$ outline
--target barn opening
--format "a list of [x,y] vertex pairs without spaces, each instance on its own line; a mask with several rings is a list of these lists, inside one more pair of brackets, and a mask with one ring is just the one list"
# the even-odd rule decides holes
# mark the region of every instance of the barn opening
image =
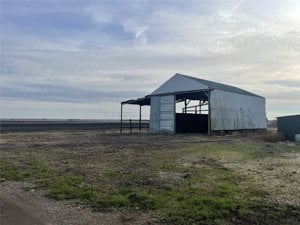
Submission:
[[209,119],[208,115],[209,111],[208,104],[208,91],[200,91],[198,92],[186,93],[182,93],[176,94],[176,106],[175,123],[175,127],[176,133],[208,133],[208,127]]

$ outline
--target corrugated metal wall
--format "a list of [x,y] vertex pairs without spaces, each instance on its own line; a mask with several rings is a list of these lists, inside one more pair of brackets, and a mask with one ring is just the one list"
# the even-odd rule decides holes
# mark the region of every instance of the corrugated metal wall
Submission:
[[277,128],[279,132],[282,132],[287,140],[295,141],[295,136],[296,134],[300,134],[300,115],[295,115],[291,116],[279,117],[277,119]]
[[151,101],[150,122],[150,132],[153,133],[165,132],[168,133],[174,133],[175,129],[175,96],[173,95],[168,95],[166,96],[155,96],[151,97]]
[[239,94],[218,90],[211,90],[210,100],[211,124],[211,131],[224,130],[254,129],[266,129],[266,121],[265,102],[265,98]]
[[150,117],[150,120],[149,129],[151,133],[158,133],[160,129],[160,97],[158,96],[155,96],[151,97]]
[[173,95],[170,95],[166,96],[161,96],[160,99],[160,131],[164,132],[173,133],[174,133],[175,129],[175,96]]

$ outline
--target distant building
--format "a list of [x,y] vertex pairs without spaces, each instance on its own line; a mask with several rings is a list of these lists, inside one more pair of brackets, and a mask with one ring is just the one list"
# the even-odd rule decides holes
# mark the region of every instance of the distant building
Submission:
[[300,115],[291,115],[289,116],[278,117],[277,120],[277,127],[278,131],[284,134],[286,140],[287,140],[295,141],[295,138],[296,134],[300,135]]
[[[168,133],[191,132],[201,132],[208,133],[218,131],[253,130],[260,129],[266,129],[265,98],[255,94],[236,87],[197,78],[180,74],[176,74],[168,80],[148,96],[134,100],[129,100],[121,103],[122,107],[125,104],[134,104],[142,106],[147,105],[151,106],[150,113],[150,133]],[[180,102],[183,106],[182,111],[176,113],[176,107]]]

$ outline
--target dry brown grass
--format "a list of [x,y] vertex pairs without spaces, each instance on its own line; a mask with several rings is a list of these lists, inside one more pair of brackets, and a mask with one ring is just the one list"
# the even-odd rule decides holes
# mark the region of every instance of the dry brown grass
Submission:
[[262,139],[267,142],[274,142],[272,143],[278,142],[285,141],[285,137],[284,136],[281,132],[275,131],[270,131],[266,132],[266,133],[262,135]]

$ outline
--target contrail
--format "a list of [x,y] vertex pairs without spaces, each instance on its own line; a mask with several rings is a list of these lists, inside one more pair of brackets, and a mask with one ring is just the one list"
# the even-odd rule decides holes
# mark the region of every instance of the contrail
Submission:
[[234,11],[236,11],[239,6],[244,2],[244,0],[240,0],[225,16],[210,30],[213,31],[221,24],[221,23],[227,19],[232,15]]
[[144,28],[140,29],[135,35],[135,39],[134,41],[136,44],[139,38],[147,29],[148,28]]

